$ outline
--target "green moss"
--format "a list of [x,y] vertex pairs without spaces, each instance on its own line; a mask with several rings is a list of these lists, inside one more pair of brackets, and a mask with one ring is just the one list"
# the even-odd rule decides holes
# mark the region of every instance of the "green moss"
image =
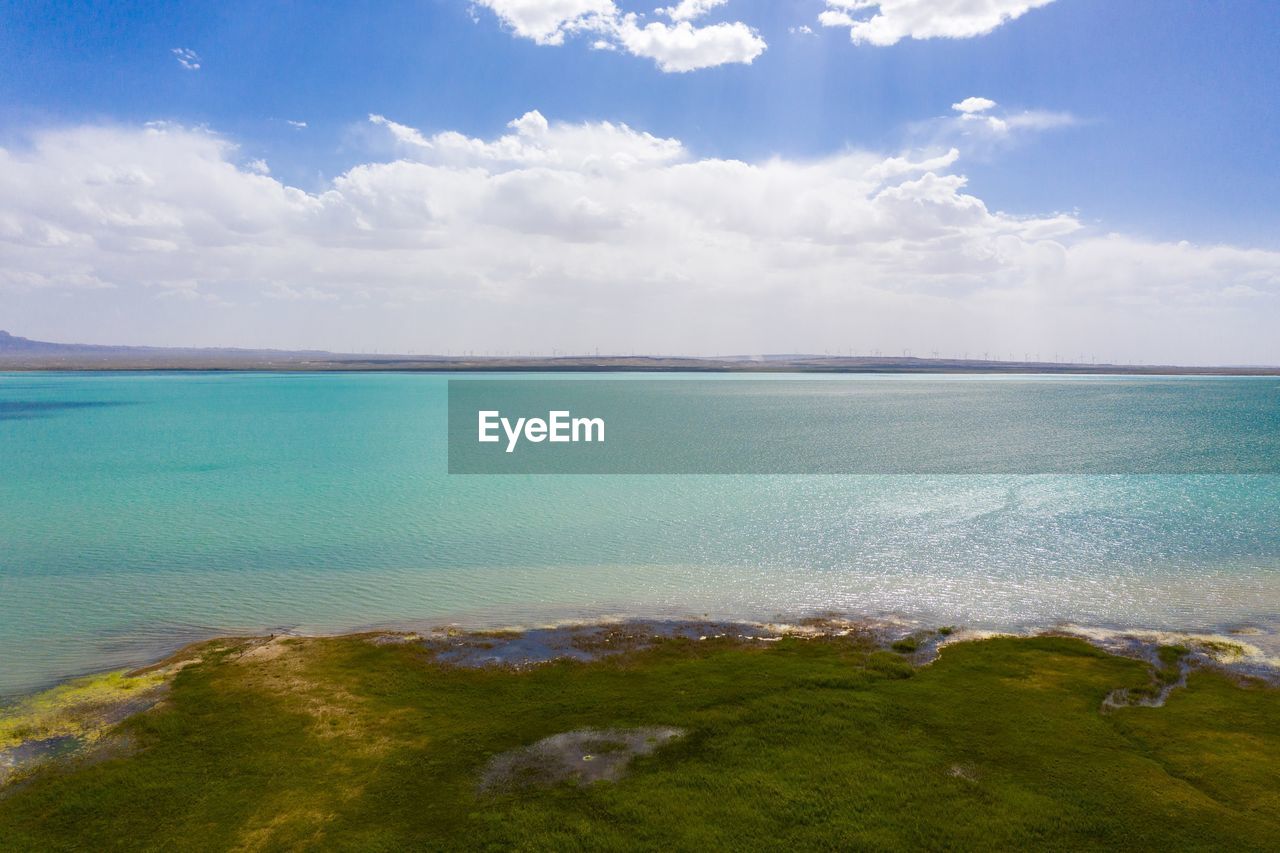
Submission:
[[1163,645],[1158,647],[1157,652],[1158,666],[1154,669],[1155,680],[1160,687],[1178,682],[1182,676],[1182,662],[1190,653],[1189,649],[1181,645]]
[[1157,656],[1162,666],[1174,666],[1191,652],[1186,646],[1180,645],[1162,645],[1157,648]]
[[[996,639],[949,645],[934,664],[914,670],[903,657],[860,640],[788,640],[766,645],[676,640],[588,664],[561,662],[525,671],[447,669],[414,644],[379,645],[353,638],[307,640],[276,657],[252,660],[231,649],[177,675],[165,705],[124,724],[141,749],[131,757],[45,774],[0,799],[0,847],[8,850],[223,849],[722,849],[1278,849],[1280,841],[1280,692],[1195,670],[1162,708],[1098,709],[1110,690],[1150,684],[1150,667],[1067,638]],[[619,783],[478,793],[478,772],[492,756],[571,729],[677,726],[689,734],[634,764]]]
[[910,654],[916,652],[920,646],[920,642],[918,638],[913,636],[907,636],[892,643],[891,648],[895,651],[905,654]]
[[1242,645],[1226,641],[1210,640],[1197,640],[1195,644],[1197,648],[1217,658],[1227,660],[1243,657],[1245,653],[1245,649]]

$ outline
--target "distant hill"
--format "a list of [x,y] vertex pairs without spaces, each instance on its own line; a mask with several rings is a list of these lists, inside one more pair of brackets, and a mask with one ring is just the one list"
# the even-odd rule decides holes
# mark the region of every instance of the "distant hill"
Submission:
[[287,351],[262,349],[212,348],[178,348],[49,342],[29,339],[0,330],[0,368],[13,369],[153,369],[244,368],[282,364],[303,364],[311,360],[332,358],[333,354],[321,351]]
[[466,357],[394,355],[226,348],[177,348],[61,343],[33,340],[0,331],[0,370],[210,370],[323,371],[600,372],[718,372],[915,373],[1221,375],[1280,375],[1280,367],[1190,367],[1167,365],[1092,364],[866,356],[837,356],[790,354],[708,357],[652,356]]
[[0,330],[0,353],[21,353],[60,352],[75,349],[95,348],[88,345],[62,344],[40,341],[36,341],[12,335],[8,331]]

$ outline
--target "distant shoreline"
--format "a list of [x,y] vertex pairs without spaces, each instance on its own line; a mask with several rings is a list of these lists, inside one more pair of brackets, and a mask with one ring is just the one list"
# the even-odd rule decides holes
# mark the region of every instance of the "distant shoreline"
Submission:
[[69,357],[22,358],[0,354],[0,372],[130,372],[134,373],[197,372],[308,373],[647,373],[768,374],[791,373],[852,375],[873,374],[925,375],[1124,376],[1152,377],[1189,376],[1216,377],[1280,377],[1280,367],[1226,367],[1119,365],[956,361],[917,359],[808,358],[795,360],[731,361],[718,359],[600,358],[441,360],[390,358],[335,357],[331,360],[258,359],[254,358],[167,357],[139,360],[127,357],[92,359]]
[[1203,366],[953,358],[921,358],[909,356],[789,354],[708,356],[580,355],[548,356],[460,356],[216,348],[176,348],[73,344],[32,340],[0,331],[0,371],[25,372],[60,371],[108,371],[131,372],[180,371],[231,371],[289,373],[316,372],[581,372],[830,373],[901,373],[1084,375],[1186,376],[1280,376],[1280,366],[1238,365]]

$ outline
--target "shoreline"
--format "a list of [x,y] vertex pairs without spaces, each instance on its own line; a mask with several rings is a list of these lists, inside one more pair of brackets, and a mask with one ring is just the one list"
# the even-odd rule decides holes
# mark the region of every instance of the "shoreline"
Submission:
[[[732,620],[693,617],[673,618],[607,617],[519,626],[464,627],[439,622],[327,632],[280,631],[262,634],[216,636],[187,643],[140,666],[109,669],[61,679],[45,688],[9,697],[0,706],[0,787],[53,760],[93,758],[116,726],[163,703],[175,676],[188,666],[204,662],[207,655],[233,649],[244,662],[271,661],[298,643],[337,641],[367,642],[379,646],[405,645],[421,648],[437,663],[457,669],[496,669],[519,673],[562,661],[590,664],[611,657],[647,651],[666,641],[720,642],[755,648],[788,640],[812,641],[854,639],[897,654],[914,669],[931,665],[948,647],[998,638],[1021,640],[1056,638],[1079,640],[1109,655],[1150,664],[1161,689],[1157,693],[1131,698],[1125,690],[1106,700],[1113,708],[1128,704],[1161,705],[1172,690],[1185,685],[1188,672],[1210,668],[1238,679],[1253,680],[1280,688],[1280,659],[1249,640],[1261,637],[1262,628],[1242,629],[1236,633],[1110,628],[1071,624],[1047,627],[998,630],[957,625],[930,625],[897,617],[858,617],[828,613],[772,621]],[[1165,653],[1177,649],[1172,670]]]
[[778,374],[877,375],[1011,376],[1068,378],[1094,376],[1149,379],[1170,378],[1280,378],[1280,367],[1262,366],[1220,367],[1197,367],[1120,365],[1112,366],[1067,365],[1057,366],[1046,364],[1001,367],[949,366],[854,366],[810,364],[783,364],[778,366],[677,364],[660,366],[642,364],[596,365],[517,364],[491,365],[465,363],[453,365],[383,362],[329,363],[311,365],[276,365],[268,363],[224,364],[217,363],[144,365],[127,363],[117,365],[80,362],[33,364],[22,362],[0,362],[0,373],[77,373],[96,374],[125,373],[215,373],[298,374],[394,373],[413,374],[478,374],[501,373],[598,374],[626,373],[667,374],[673,373],[774,375]]
[[690,612],[673,608],[652,607],[635,610],[604,610],[586,615],[573,608],[548,608],[513,618],[482,611],[467,611],[434,618],[403,618],[331,625],[190,626],[174,625],[169,632],[152,632],[151,642],[141,643],[137,654],[55,675],[31,687],[0,693],[0,719],[6,710],[24,700],[76,681],[110,673],[143,671],[212,641],[243,641],[278,638],[325,639],[379,635],[462,638],[517,634],[571,633],[620,626],[650,625],[673,626],[716,625],[779,635],[818,636],[823,625],[841,630],[856,627],[872,632],[887,645],[910,634],[954,628],[950,642],[995,637],[1063,636],[1081,639],[1105,651],[1126,656],[1126,649],[1183,643],[1218,649],[1215,663],[1237,673],[1280,682],[1280,617],[1269,620],[1262,614],[1225,623],[1176,627],[1169,625],[1124,625],[1071,620],[1021,622],[949,620],[934,614],[895,611],[849,612],[830,609],[766,615],[746,612]]
[[308,351],[220,348],[180,348],[52,343],[13,337],[0,330],[0,372],[173,372],[353,373],[378,372],[483,374],[497,372],[526,373],[724,373],[936,374],[1160,377],[1165,376],[1280,377],[1280,364],[1186,364],[991,358],[898,356],[809,353],[734,355],[609,354],[605,355],[474,355]]

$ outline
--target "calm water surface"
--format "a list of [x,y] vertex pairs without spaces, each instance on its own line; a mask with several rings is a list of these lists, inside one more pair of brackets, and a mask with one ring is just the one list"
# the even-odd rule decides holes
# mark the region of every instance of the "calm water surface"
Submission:
[[[221,633],[289,628],[312,632],[433,620],[485,626],[616,615],[702,615],[755,618],[823,610],[907,616],[981,626],[1048,625],[1063,620],[1100,625],[1193,628],[1272,623],[1280,609],[1280,478],[1274,475],[614,476],[451,476],[446,473],[446,376],[384,374],[66,374],[0,374],[0,695],[28,690],[67,675],[143,661],[186,640]],[[1280,394],[1280,381],[1261,379],[1176,380],[1180,393]],[[1152,381],[1099,378],[1072,381],[1110,382],[1137,395]],[[832,377],[830,382],[912,382],[912,378]]]

